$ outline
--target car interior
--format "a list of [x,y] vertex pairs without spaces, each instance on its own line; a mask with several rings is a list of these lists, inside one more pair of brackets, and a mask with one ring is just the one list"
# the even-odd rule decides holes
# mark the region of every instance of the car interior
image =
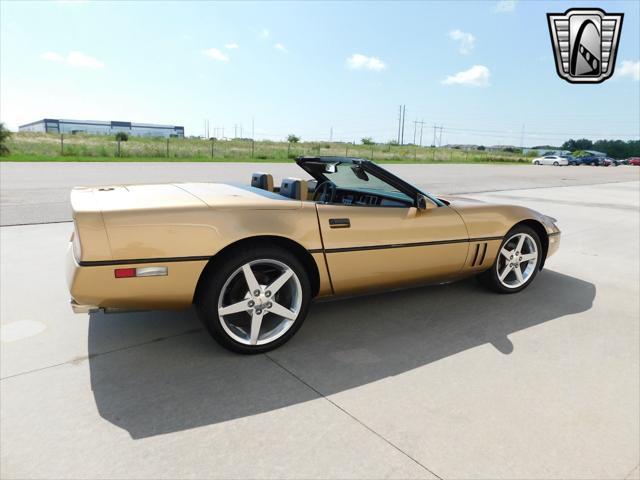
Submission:
[[411,205],[404,201],[399,200],[383,193],[377,194],[355,190],[338,188],[330,181],[322,182],[319,186],[317,180],[305,180],[289,177],[283,179],[280,187],[274,185],[273,175],[263,172],[252,173],[251,186],[257,188],[278,194],[291,199],[306,201],[311,201],[330,204],[337,204],[361,206],[406,207]]

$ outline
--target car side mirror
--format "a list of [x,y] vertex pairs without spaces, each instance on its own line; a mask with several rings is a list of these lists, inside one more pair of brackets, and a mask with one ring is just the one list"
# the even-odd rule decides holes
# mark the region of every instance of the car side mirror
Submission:
[[417,197],[416,205],[419,210],[423,211],[431,209],[435,206],[425,195],[420,195],[420,193]]

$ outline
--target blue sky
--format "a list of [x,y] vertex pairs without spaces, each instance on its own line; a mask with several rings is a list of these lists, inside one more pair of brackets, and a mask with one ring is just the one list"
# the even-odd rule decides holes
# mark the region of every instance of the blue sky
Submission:
[[[256,138],[282,139],[292,132],[307,140],[328,140],[332,127],[334,140],[358,140],[366,135],[383,142],[397,137],[398,104],[406,104],[405,141],[413,141],[413,119],[426,121],[424,143],[432,143],[433,124],[444,125],[442,143],[519,144],[524,124],[524,145],[561,143],[568,137],[633,139],[640,137],[640,2],[489,1],[405,2],[147,2],[69,1],[37,2],[1,1],[0,6],[0,118],[11,128],[43,117],[135,121],[184,125],[187,135],[202,135],[204,119],[209,119],[211,133],[223,126],[226,137],[234,135],[234,125],[242,125],[244,136],[250,136],[253,118]],[[572,85],[556,75],[546,20],[546,12],[560,12],[573,7],[597,7],[625,14],[614,77],[600,85]]]

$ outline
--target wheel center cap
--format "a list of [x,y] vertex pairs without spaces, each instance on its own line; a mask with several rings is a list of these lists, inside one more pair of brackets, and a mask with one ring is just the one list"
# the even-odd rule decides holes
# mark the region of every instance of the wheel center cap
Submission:
[[264,308],[264,306],[268,303],[268,299],[262,293],[262,295],[255,297],[254,300],[255,304],[254,307],[256,310],[260,310]]

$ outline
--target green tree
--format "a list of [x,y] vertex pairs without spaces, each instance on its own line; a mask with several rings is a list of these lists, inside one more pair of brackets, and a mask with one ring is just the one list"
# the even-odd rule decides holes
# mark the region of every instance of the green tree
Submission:
[[365,137],[361,139],[361,143],[364,145],[374,145],[375,143],[371,137]]
[[294,134],[289,134],[287,138],[288,143],[297,143],[300,141],[300,137],[299,137]]
[[128,134],[125,132],[117,132],[115,136],[115,138],[117,141],[121,141],[125,142],[128,141]]
[[5,126],[3,122],[0,122],[0,155],[4,156],[10,153],[9,149],[6,144],[6,143],[12,134]]
[[565,150],[573,151],[578,150],[589,150],[593,148],[593,142],[590,140],[582,138],[584,139],[577,139],[579,140],[569,139],[568,141],[564,142],[561,148]]

